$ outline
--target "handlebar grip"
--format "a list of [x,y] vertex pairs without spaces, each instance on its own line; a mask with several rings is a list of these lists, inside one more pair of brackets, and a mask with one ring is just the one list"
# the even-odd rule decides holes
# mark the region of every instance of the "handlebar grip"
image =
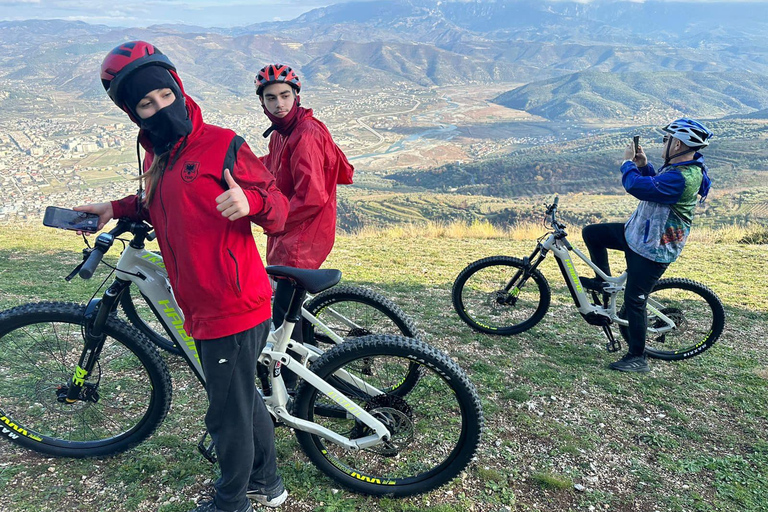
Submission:
[[104,252],[96,248],[94,248],[88,258],[85,262],[81,268],[79,272],[79,276],[83,279],[90,279],[92,276],[96,268],[101,261],[104,255]]
[[553,206],[557,206],[559,202],[559,196],[555,194]]

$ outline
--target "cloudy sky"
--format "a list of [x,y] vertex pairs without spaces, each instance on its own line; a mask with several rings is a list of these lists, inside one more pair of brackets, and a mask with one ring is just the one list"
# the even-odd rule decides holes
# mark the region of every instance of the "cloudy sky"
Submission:
[[[292,19],[312,9],[349,0],[156,0],[0,0],[0,20],[53,19],[79,20],[94,24],[137,27],[166,23],[181,23],[209,27],[223,27],[242,26],[257,22]],[[764,2],[768,0],[718,0],[723,2],[744,1]],[[694,2],[703,0],[677,0]],[[576,0],[581,1],[602,1],[598,0]]]
[[0,20],[54,19],[78,20],[93,24],[102,24],[114,26],[147,26],[164,23],[180,23],[211,27],[216,26],[221,27],[242,26],[257,22],[292,19],[309,10],[336,3],[343,0],[142,0],[0,0]]

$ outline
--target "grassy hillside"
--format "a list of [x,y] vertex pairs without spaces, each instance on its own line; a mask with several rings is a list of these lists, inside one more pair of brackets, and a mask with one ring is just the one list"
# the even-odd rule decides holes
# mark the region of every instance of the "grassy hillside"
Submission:
[[[327,266],[343,269],[345,282],[369,286],[386,294],[417,320],[426,341],[449,353],[470,375],[484,400],[487,430],[478,458],[461,478],[428,495],[402,500],[376,499],[355,495],[337,487],[308,463],[288,429],[277,430],[279,466],[292,496],[282,511],[444,512],[551,511],[584,510],[761,511],[768,497],[768,345],[768,291],[764,285],[768,267],[764,259],[766,245],[716,244],[693,240],[667,274],[702,280],[718,293],[727,307],[727,329],[714,348],[696,359],[675,364],[651,361],[652,374],[641,376],[617,374],[604,367],[616,357],[605,352],[602,332],[583,323],[570,302],[553,260],[543,266],[553,288],[553,303],[545,319],[528,333],[504,338],[477,334],[461,323],[450,306],[450,287],[455,276],[470,261],[493,254],[528,255],[534,242],[504,238],[452,238],[437,232],[414,233],[394,230],[340,237]],[[192,508],[192,499],[208,488],[217,471],[197,454],[195,446],[202,431],[205,397],[179,360],[167,356],[174,378],[174,404],[163,425],[147,442],[125,454],[102,460],[47,459],[0,440],[0,485],[5,490],[1,511],[103,510],[181,512]],[[79,260],[80,238],[38,227],[4,228],[0,235],[0,309],[35,300],[87,301],[107,274],[104,266],[90,282],[62,280]]]
[[[634,129],[602,129],[570,140],[561,138],[553,142],[514,150],[502,157],[466,162],[455,162],[430,170],[406,170],[388,175],[387,179],[407,188],[401,192],[382,197],[361,195],[355,199],[349,191],[346,196],[352,204],[345,207],[342,225],[408,222],[417,217],[433,220],[484,219],[498,225],[509,225],[520,219],[540,220],[539,206],[547,194],[575,194],[564,213],[572,216],[567,221],[583,223],[604,219],[625,219],[637,203],[622,188],[619,168],[624,148],[633,134],[638,134],[650,161],[659,169],[663,163],[661,156],[661,131],[655,127],[645,126]],[[717,135],[704,153],[713,186],[709,198],[697,214],[697,225],[764,224],[768,213],[768,129],[762,120],[730,119],[706,122]],[[475,208],[479,203],[489,208]],[[411,214],[403,214],[404,207]]]
[[750,73],[703,73],[687,71],[683,72],[600,72],[591,70],[546,80],[534,82],[500,95],[494,101],[511,108],[527,111],[551,120],[596,119],[603,121],[609,119],[626,120],[644,116],[649,120],[673,117],[677,111],[696,112],[698,117],[709,118],[721,117],[732,112],[746,113],[765,108],[768,104],[768,78]]

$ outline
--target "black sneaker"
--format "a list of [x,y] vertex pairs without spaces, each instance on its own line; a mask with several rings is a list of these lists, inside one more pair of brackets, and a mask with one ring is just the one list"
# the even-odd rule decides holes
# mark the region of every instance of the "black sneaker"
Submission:
[[[200,504],[194,509],[189,512],[229,512],[222,509],[217,508],[214,500],[210,500]],[[231,512],[254,512],[253,506],[249,501],[245,506],[237,510]]]
[[288,494],[280,480],[279,485],[274,489],[270,491],[265,491],[258,489],[251,489],[247,490],[246,495],[248,498],[263,506],[271,508],[276,508],[283,504],[287,500]]
[[581,276],[579,278],[581,286],[585,289],[589,290],[598,291],[602,291],[605,281],[599,278],[592,278]]
[[628,353],[619,360],[613,363],[609,364],[609,368],[616,371],[629,372],[646,373],[650,371],[645,355],[639,356],[631,355]]

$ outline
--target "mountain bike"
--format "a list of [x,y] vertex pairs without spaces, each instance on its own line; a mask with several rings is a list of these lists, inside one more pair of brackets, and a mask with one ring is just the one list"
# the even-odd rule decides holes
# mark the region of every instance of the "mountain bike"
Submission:
[[[537,241],[537,246],[529,256],[521,259],[507,256],[493,256],[473,262],[459,273],[452,288],[453,305],[460,318],[475,330],[489,334],[512,335],[526,331],[542,320],[550,306],[551,294],[549,284],[538,267],[550,252],[554,255],[576,307],[584,320],[590,324],[602,327],[608,339],[606,347],[609,352],[621,351],[621,343],[613,334],[611,325],[617,325],[623,339],[628,339],[628,322],[624,318],[624,305],[618,306],[617,298],[624,289],[628,273],[614,277],[608,276],[567,239],[566,226],[556,220],[559,198],[555,197],[553,203],[547,206],[544,223],[551,229]],[[713,291],[704,285],[689,279],[667,278],[658,281],[648,298],[647,309],[648,320],[646,350],[648,357],[666,360],[681,360],[701,354],[715,343],[723,331],[725,320],[725,312],[721,301]],[[605,282],[601,290],[585,290],[571,258],[571,250]]]
[[[391,301],[380,294],[362,287],[347,285],[337,285],[314,296],[308,295],[301,311],[305,330],[304,341],[313,344],[321,343],[330,344],[343,342],[347,338],[375,334],[394,334],[412,338],[418,338],[418,332],[414,321]],[[182,349],[175,345],[171,333],[165,332],[162,324],[158,318],[162,316],[153,302],[142,294],[138,287],[132,286],[120,296],[119,304],[127,319],[145,335],[149,340],[165,351],[179,355]],[[143,257],[147,265],[147,272],[161,279],[168,279],[161,254],[148,251]],[[154,235],[150,232],[148,239]]]
[[[290,279],[296,290],[284,323],[270,335],[265,349],[259,357],[259,389],[276,424],[292,427],[304,452],[316,467],[334,480],[353,491],[374,495],[405,496],[430,491],[457,476],[469,464],[480,442],[484,421],[480,400],[469,378],[448,356],[419,340],[390,335],[370,335],[349,340],[325,350],[290,340],[306,292],[318,293],[337,284],[342,274],[336,270],[304,270],[287,267],[267,267],[269,275]],[[88,279],[117,236],[130,231],[134,235],[115,266],[115,278],[100,298],[94,298],[86,305],[53,301],[19,306],[0,313],[0,418],[3,436],[21,446],[55,457],[99,457],[117,454],[140,444],[158,428],[169,410],[172,396],[171,374],[157,349],[139,330],[115,315],[121,295],[134,284],[149,299],[162,307],[160,321],[182,350],[181,355],[204,387],[205,378],[193,339],[184,332],[182,316],[165,277],[151,274],[143,244],[150,226],[121,219],[112,231],[100,235],[78,273]],[[281,375],[286,367],[301,378],[295,395],[289,395]]]

